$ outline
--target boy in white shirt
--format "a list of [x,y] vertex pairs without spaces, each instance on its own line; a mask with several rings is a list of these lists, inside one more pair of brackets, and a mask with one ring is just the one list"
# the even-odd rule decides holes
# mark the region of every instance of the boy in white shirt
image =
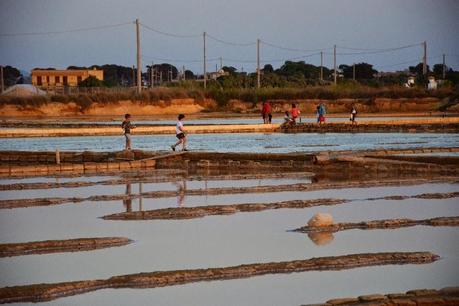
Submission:
[[181,143],[182,143],[182,150],[184,151],[188,151],[186,148],[186,144],[187,140],[183,126],[183,122],[182,121],[185,117],[185,115],[183,114],[179,114],[178,117],[178,121],[176,125],[176,136],[178,139],[177,143],[175,145],[171,145],[172,150],[175,151],[177,146]]

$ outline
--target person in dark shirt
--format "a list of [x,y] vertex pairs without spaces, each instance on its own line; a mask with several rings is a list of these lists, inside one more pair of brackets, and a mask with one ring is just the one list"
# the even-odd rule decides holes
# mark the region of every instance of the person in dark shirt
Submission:
[[134,129],[135,127],[135,126],[131,124],[130,120],[131,116],[130,114],[125,114],[125,118],[121,126],[124,131],[125,139],[126,140],[125,145],[125,150],[131,150],[131,129]]

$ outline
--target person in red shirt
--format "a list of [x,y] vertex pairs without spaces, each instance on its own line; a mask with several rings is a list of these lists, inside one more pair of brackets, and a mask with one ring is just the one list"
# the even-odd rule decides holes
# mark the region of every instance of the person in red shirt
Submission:
[[300,114],[300,110],[296,107],[296,104],[292,104],[291,115],[293,123],[296,123],[296,121]]
[[263,101],[262,111],[262,115],[264,123],[265,124],[271,124],[272,117],[271,110],[271,106],[269,102],[265,101],[264,103]]

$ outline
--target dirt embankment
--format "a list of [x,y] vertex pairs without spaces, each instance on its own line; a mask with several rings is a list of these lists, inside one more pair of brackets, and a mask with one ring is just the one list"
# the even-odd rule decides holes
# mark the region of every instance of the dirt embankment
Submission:
[[[64,117],[87,116],[91,117],[112,116],[121,116],[127,113],[137,116],[174,115],[181,113],[191,114],[209,111],[215,111],[217,107],[216,101],[209,99],[198,101],[192,98],[183,98],[149,103],[145,102],[126,100],[109,103],[93,103],[83,108],[76,103],[72,102],[67,103],[53,102],[37,106],[32,105],[26,106],[7,104],[0,106],[0,117]],[[347,99],[325,100],[311,99],[289,100],[281,99],[270,100],[274,113],[280,113],[290,109],[292,103],[296,103],[304,114],[315,114],[317,103],[326,103],[327,113],[347,113],[354,104],[360,113],[430,113],[438,110],[443,102],[438,98],[403,98],[397,99],[381,98],[373,99]],[[243,113],[258,113],[261,108],[261,103],[246,102],[239,100],[230,100],[227,107],[228,111]]]

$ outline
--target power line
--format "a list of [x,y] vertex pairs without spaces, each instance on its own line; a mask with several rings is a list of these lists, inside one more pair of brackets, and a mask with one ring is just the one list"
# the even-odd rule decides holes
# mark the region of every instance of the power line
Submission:
[[223,40],[213,36],[207,33],[207,37],[208,37],[215,41],[219,42],[223,44],[235,46],[242,46],[240,47],[252,46],[256,44],[255,42],[251,43],[246,43],[232,42]]
[[0,36],[10,37],[17,36],[27,36],[48,35],[52,35],[79,32],[98,30],[112,28],[119,27],[130,24],[133,24],[133,22],[124,22],[126,23],[122,23],[107,25],[97,26],[93,27],[83,28],[72,29],[59,31],[39,32],[34,32],[12,33],[0,33]]
[[[399,47],[383,49],[375,49],[371,51],[350,52],[345,52],[337,53],[337,55],[353,55],[372,54],[377,54],[391,52],[400,50],[414,47],[422,45],[423,44],[419,43],[417,44],[413,44]],[[349,49],[351,48],[336,46],[343,49]]]
[[[193,63],[199,63],[204,61],[201,59],[178,59],[164,58],[146,55],[142,56],[142,57],[146,59],[150,59],[164,61],[174,62]],[[217,61],[221,58],[217,57],[219,58],[212,58],[206,60],[208,61]]]
[[202,34],[197,35],[199,34],[185,35],[172,33],[161,31],[149,26],[142,23],[141,22],[141,26],[146,29],[156,33],[159,34],[172,37],[179,38],[191,38],[200,37],[201,35]]
[[300,49],[284,47],[279,45],[274,44],[261,40],[261,42],[265,45],[275,48],[289,51],[300,52],[315,52],[327,50],[333,49],[331,48],[311,49]]
[[416,44],[412,44],[398,47],[386,48],[359,48],[349,47],[338,45],[337,46],[338,48],[351,50],[364,51],[379,51],[392,50],[396,49],[407,48],[420,45],[423,43],[414,43]]

